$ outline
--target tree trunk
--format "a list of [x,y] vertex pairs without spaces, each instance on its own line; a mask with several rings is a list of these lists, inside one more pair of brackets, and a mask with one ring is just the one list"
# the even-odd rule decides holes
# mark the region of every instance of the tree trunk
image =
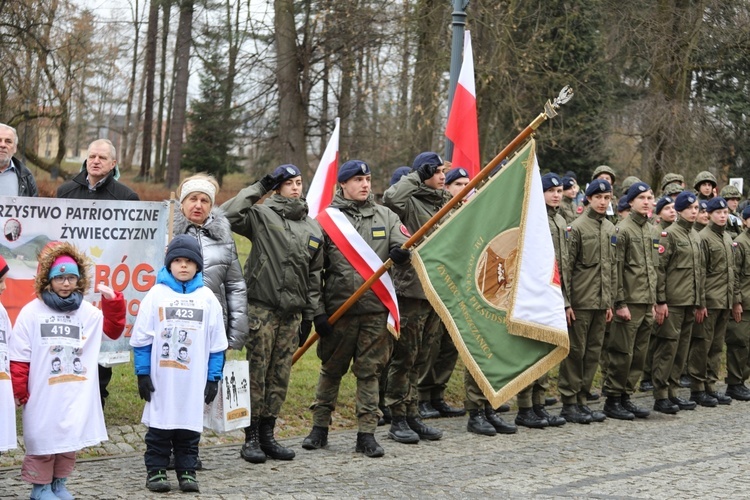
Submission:
[[[169,31],[169,22],[171,6],[170,2],[165,2],[161,5],[163,10],[162,25],[161,50],[160,85],[158,113],[156,127],[156,135],[155,139],[156,145],[154,182],[160,182],[164,180],[165,160],[162,152],[166,150],[166,144],[163,143],[163,118],[165,98],[166,72],[167,50],[167,46]],[[171,89],[168,101],[171,110]]]
[[131,123],[133,102],[136,84],[140,26],[139,11],[139,0],[135,0],[135,6],[133,10],[134,44],[133,49],[131,69],[131,78],[129,83],[124,126],[121,131],[122,137],[122,150],[120,154],[121,159],[120,170],[129,170],[131,165],[127,156],[128,147],[131,140],[131,132],[135,130]]
[[145,68],[146,74],[146,99],[144,113],[143,134],[141,164],[139,173],[139,177],[144,180],[148,177],[151,166],[152,140],[153,132],[153,116],[156,64],[157,35],[158,25],[158,12],[159,4],[157,0],[150,0],[146,44]]

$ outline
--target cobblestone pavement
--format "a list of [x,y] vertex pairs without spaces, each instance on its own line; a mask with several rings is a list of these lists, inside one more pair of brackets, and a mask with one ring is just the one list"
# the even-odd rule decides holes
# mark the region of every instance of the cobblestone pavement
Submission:
[[[201,492],[196,498],[238,499],[277,496],[288,498],[516,498],[520,497],[541,498],[746,498],[750,489],[750,404],[734,401],[731,405],[680,412],[674,416],[656,414],[629,422],[609,420],[599,424],[574,425],[538,430],[521,428],[516,435],[487,437],[466,433],[466,417],[427,421],[444,431],[443,440],[412,445],[398,444],[387,438],[387,427],[380,427],[375,436],[387,452],[384,458],[370,459],[354,452],[356,430],[331,433],[327,450],[308,451],[301,448],[302,437],[279,440],[296,451],[297,457],[291,462],[269,461],[261,465],[248,464],[239,458],[239,444],[207,444],[240,439],[241,433],[205,437],[200,453],[206,470],[199,472]],[[79,461],[68,485],[77,498],[132,499],[183,496],[176,489],[166,494],[150,494],[145,488],[145,472],[141,451]],[[0,498],[28,498],[30,487],[19,479],[19,466],[0,468]],[[141,449],[142,428],[112,429],[110,450],[127,450],[122,443]],[[634,401],[650,408],[654,403],[650,397],[639,395]],[[515,418],[512,413],[503,415],[505,419]],[[550,409],[558,413],[560,404]]]

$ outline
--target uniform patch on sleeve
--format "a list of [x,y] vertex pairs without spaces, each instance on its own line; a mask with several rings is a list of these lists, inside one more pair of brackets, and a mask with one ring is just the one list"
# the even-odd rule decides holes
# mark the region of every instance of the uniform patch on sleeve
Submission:
[[617,238],[614,234],[610,239],[611,245],[616,246],[617,242]]
[[661,237],[666,237],[668,236],[668,232],[666,231],[662,231],[661,233]]
[[404,236],[411,237],[411,235],[409,231],[406,227],[405,225],[401,224],[400,229],[400,231]]
[[665,247],[662,245],[658,245],[658,250],[659,254],[663,254],[665,251]]
[[375,239],[385,239],[386,237],[386,232],[385,227],[373,227],[372,230],[372,238]]
[[310,236],[308,242],[308,248],[312,250],[317,250],[319,247],[322,241],[314,236]]
[[652,239],[654,248],[660,248],[659,240],[657,239]]
[[578,206],[576,210],[577,214],[582,214],[583,210],[583,207],[582,206]]

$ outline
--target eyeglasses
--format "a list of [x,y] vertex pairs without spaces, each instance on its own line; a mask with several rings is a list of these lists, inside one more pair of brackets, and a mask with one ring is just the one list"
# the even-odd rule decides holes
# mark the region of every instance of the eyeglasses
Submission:
[[54,277],[50,280],[57,284],[62,284],[65,282],[75,285],[80,277],[73,275],[59,275]]

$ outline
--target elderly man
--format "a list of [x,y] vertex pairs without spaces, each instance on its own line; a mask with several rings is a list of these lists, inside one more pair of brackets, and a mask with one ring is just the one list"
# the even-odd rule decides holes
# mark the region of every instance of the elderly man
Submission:
[[138,195],[132,190],[118,181],[119,173],[117,168],[116,149],[110,141],[105,139],[99,139],[92,142],[88,149],[87,158],[84,162],[80,173],[70,180],[62,184],[57,191],[57,198],[109,200],[139,200]]
[[23,196],[34,197],[38,196],[38,191],[36,183],[32,173],[21,161],[13,157],[17,150],[18,142],[17,132],[13,127],[0,123],[0,195],[11,196]]

